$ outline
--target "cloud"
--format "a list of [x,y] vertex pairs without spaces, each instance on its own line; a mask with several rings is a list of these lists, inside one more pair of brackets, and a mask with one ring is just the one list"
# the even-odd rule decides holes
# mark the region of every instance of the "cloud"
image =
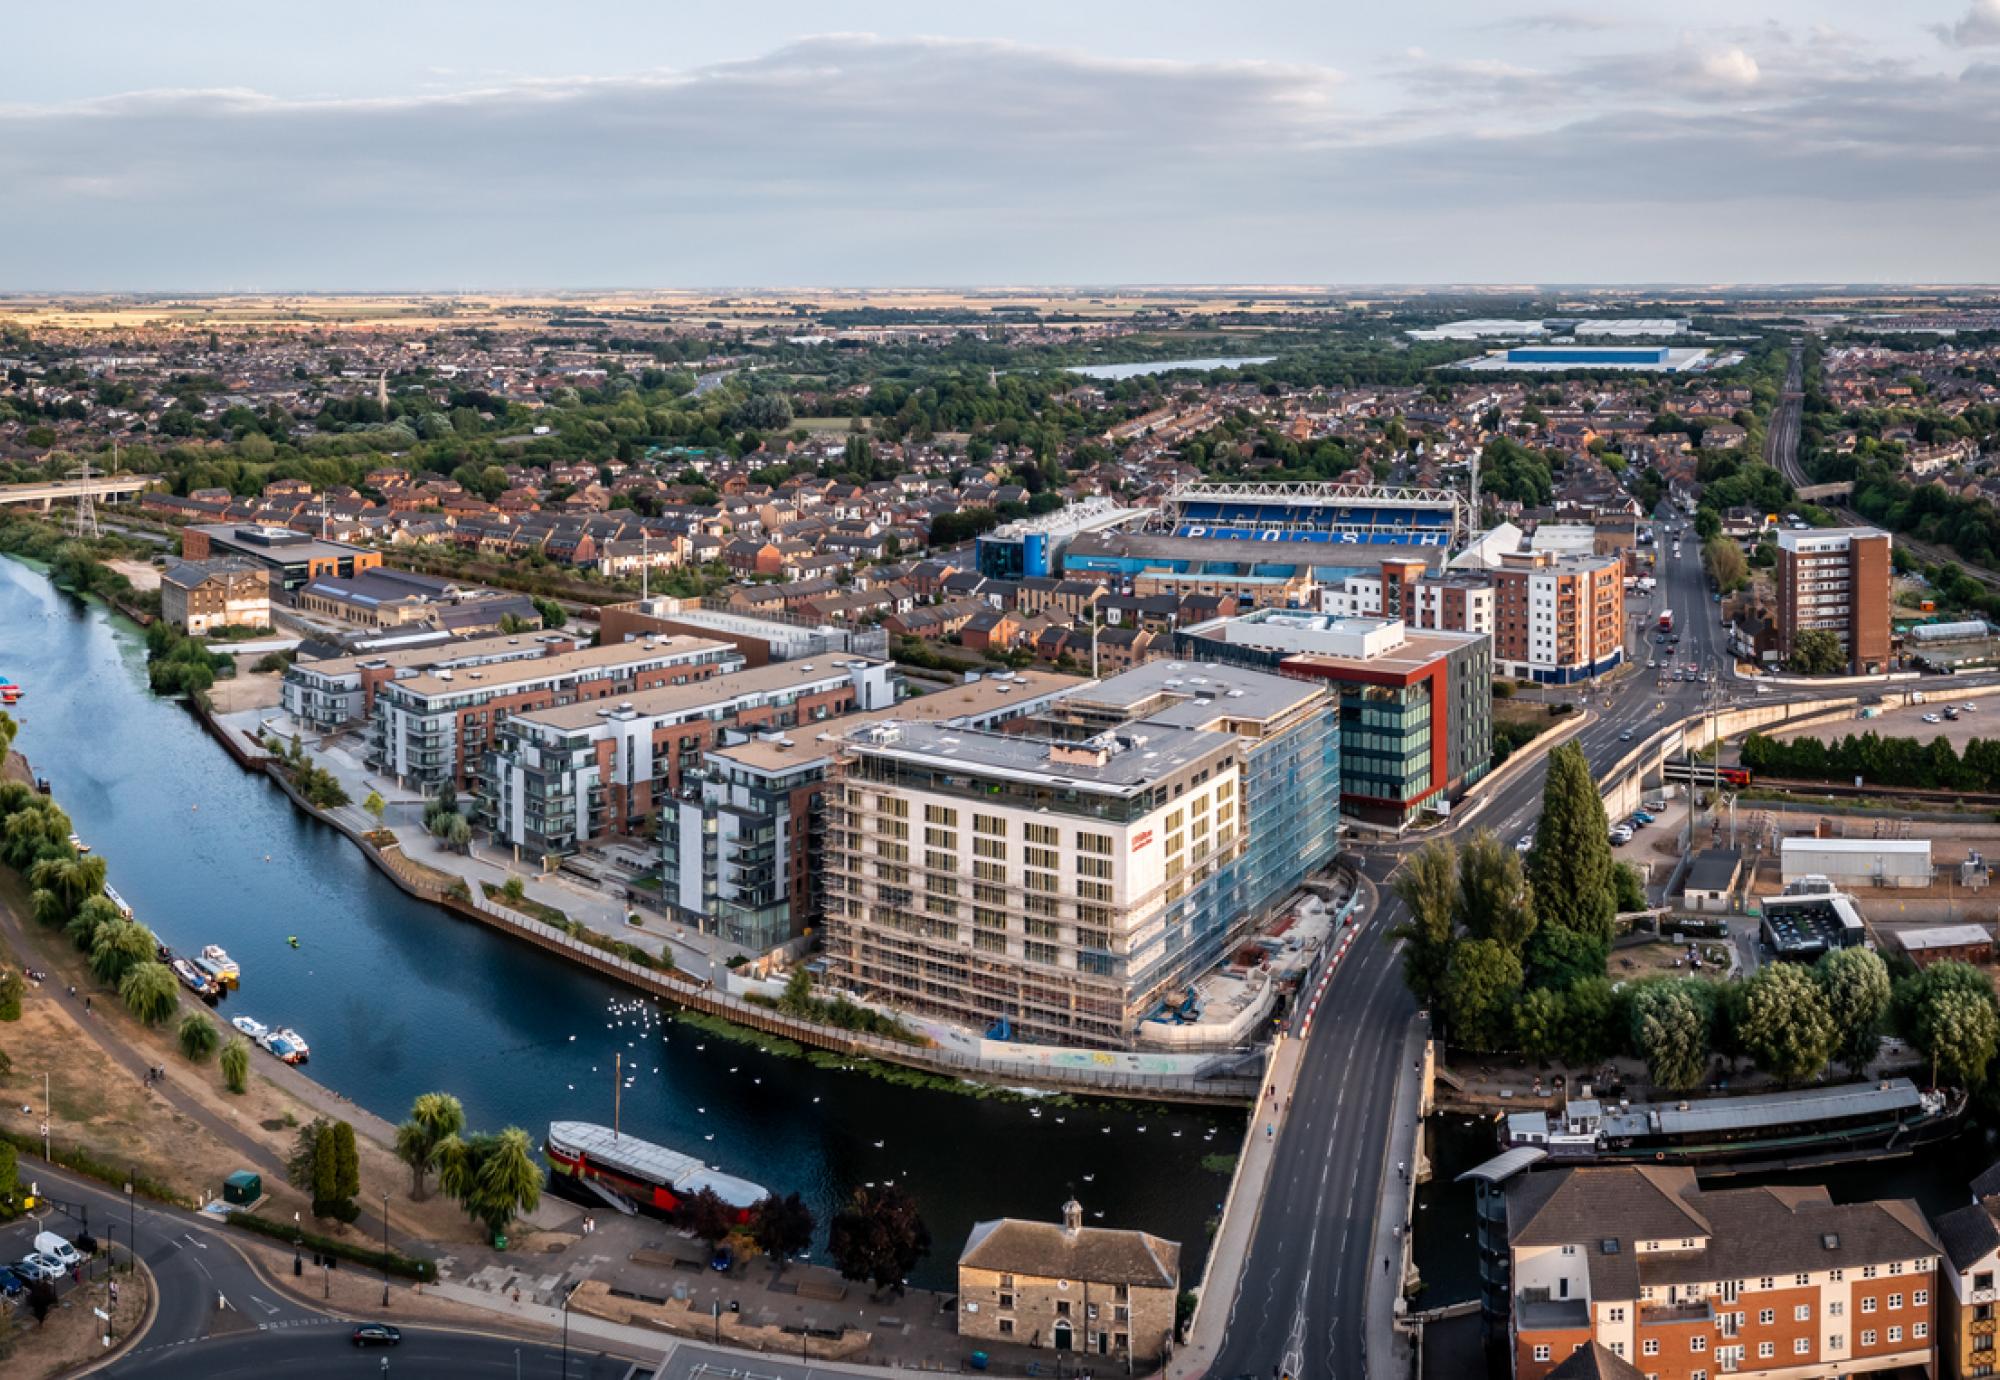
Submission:
[[805,38],[749,60],[604,77],[482,79],[476,88],[363,100],[285,100],[252,90],[149,91],[64,106],[0,106],[0,288],[352,288],[1053,282],[1522,280],[1974,277],[1991,271],[1976,226],[1991,223],[1990,149],[2000,142],[1992,81],[1754,36],[1537,62],[1404,56],[1369,105],[1351,95],[1342,73],[1312,63],[1128,61],[987,40],[891,39],[847,34]]
[[1972,47],[2000,45],[2000,0],[1973,0],[1967,12],[1956,24],[1939,26],[1935,30],[1943,41],[1954,47]]

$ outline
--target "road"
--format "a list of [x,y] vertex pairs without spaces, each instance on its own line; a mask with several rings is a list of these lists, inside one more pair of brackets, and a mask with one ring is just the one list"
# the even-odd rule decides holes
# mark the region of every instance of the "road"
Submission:
[[[114,1371],[120,1380],[264,1380],[280,1374],[288,1380],[382,1376],[429,1380],[476,1376],[491,1380],[559,1380],[564,1371],[560,1347],[440,1329],[405,1327],[398,1347],[375,1349],[354,1348],[344,1324],[235,1333],[183,1346],[148,1346],[120,1360]],[[653,1375],[652,1367],[609,1356],[586,1353],[572,1345],[568,1367],[569,1380],[636,1380]]]

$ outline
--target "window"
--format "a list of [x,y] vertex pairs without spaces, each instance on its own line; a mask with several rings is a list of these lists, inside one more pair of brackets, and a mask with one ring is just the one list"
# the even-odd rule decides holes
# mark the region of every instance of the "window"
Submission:
[[1859,1336],[1859,1343],[1863,1348],[1872,1347],[1876,1344],[1877,1334],[1873,1329],[1862,1330]]
[[1911,1335],[1913,1339],[1919,1340],[1926,1339],[1928,1335],[1928,1324],[1922,1321],[1911,1324]]
[[1900,1275],[1904,1272],[1904,1263],[1899,1261],[1889,1263],[1889,1274],[1893,1276]]
[[1827,1304],[1827,1315],[1831,1317],[1837,1317],[1844,1315],[1844,1301],[1834,1300]]
[[[1761,1290],[1770,1290],[1775,1288],[1775,1277],[1760,1277],[1758,1288]],[[1683,1248],[1688,1247],[1691,1243],[1683,1241]]]
[[1836,1267],[1829,1271],[1829,1279],[1833,1282],[1844,1282],[1844,1269]]
[[998,1330],[1001,1335],[1010,1335],[1014,1333],[1015,1325],[1014,1318],[1000,1318],[998,1326]]
[[1029,824],[1024,827],[1025,837],[1029,843],[1046,847],[1054,847],[1058,840],[1058,831],[1054,826],[1033,824]]
[[1890,1326],[1887,1330],[1887,1341],[1890,1343],[1900,1343],[1902,1339],[1903,1330],[1901,1326]]
[[1114,852],[1111,836],[1079,832],[1076,837],[1076,846],[1079,852],[1091,853],[1105,856],[1109,856]]
[[1699,1353],[1707,1351],[1707,1337],[1698,1334],[1690,1337],[1689,1342],[1689,1348],[1691,1352]]
[[1769,1340],[1758,1343],[1758,1359],[1772,1359],[1775,1354],[1775,1344]]
[[1795,1275],[1795,1285],[1799,1287],[1807,1287],[1810,1283],[1810,1274],[1802,1272]]
[[1873,1279],[1877,1277],[1878,1270],[1875,1265],[1863,1265],[1862,1272],[1861,1278],[1865,1279]]
[[1887,1296],[1885,1307],[1890,1310],[1900,1310],[1903,1305],[1903,1295],[1899,1293],[1892,1293]]
[[1828,1347],[1831,1352],[1845,1349],[1845,1334],[1831,1334],[1828,1339]]
[[1862,1298],[1860,1311],[1864,1314],[1874,1314],[1877,1309],[1877,1299],[1872,1296]]
[[1810,1304],[1802,1304],[1795,1307],[1794,1320],[1800,1322],[1810,1321],[1812,1314],[1812,1310]]
[[1659,1340],[1655,1338],[1646,1338],[1642,1343],[1642,1354],[1646,1356],[1657,1356],[1660,1351]]
[[974,830],[978,833],[1004,837],[1007,831],[1005,819],[978,814],[973,816]]
[[1012,1309],[1014,1306],[1014,1295],[1010,1292],[1003,1292],[999,1294],[998,1303],[998,1307],[1002,1309]]
[[1760,1326],[1767,1326],[1772,1325],[1775,1321],[1775,1309],[1766,1308],[1759,1311],[1759,1322]]
[[1566,1244],[1561,1247],[1560,1254],[1564,1256],[1574,1256],[1577,1252],[1577,1247],[1572,1244]]
[[1928,1305],[1929,1301],[1928,1289],[1913,1290],[1911,1301],[1913,1307],[1923,1307]]
[[1804,1336],[1794,1338],[1794,1354],[1801,1356],[1809,1355],[1811,1351],[1811,1338]]
[[1621,1306],[1608,1309],[1608,1321],[1612,1323],[1621,1323],[1625,1321],[1625,1309]]
[[1550,1346],[1543,1344],[1539,1344],[1534,1347],[1533,1359],[1538,1362],[1546,1362],[1552,1359]]

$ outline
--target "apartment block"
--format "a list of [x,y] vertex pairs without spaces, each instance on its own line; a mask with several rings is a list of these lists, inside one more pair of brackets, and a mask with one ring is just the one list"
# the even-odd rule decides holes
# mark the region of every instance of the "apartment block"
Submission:
[[590,839],[638,835],[683,790],[683,778],[701,769],[703,755],[726,730],[781,732],[805,729],[856,710],[880,710],[894,703],[895,688],[888,663],[843,658],[810,662],[783,662],[655,686],[614,700],[591,698],[505,714],[481,765],[478,791],[480,823],[501,843],[536,858],[569,853]]
[[376,689],[366,749],[368,764],[408,785],[430,790],[448,781],[465,788],[508,715],[597,701],[622,699],[659,686],[681,685],[741,668],[742,658],[725,643],[700,638],[666,637],[458,669],[441,668],[411,677],[384,681]]
[[1639,1165],[1527,1170],[1526,1161],[1539,1151],[1512,1151],[1476,1170],[1482,1274],[1489,1310],[1497,1302],[1504,1313],[1515,1380],[1545,1380],[1579,1350],[1598,1346],[1653,1380],[1709,1380],[1730,1374],[1787,1380],[1928,1369],[1935,1359],[1939,1245],[1917,1204],[1903,1199],[1836,1204],[1823,1187],[1800,1185],[1703,1189],[1691,1168]]
[[1876,673],[1890,668],[1890,590],[1893,572],[1892,539],[1888,533],[1871,528],[1785,530],[1779,533],[1776,591],[1780,656],[1789,657],[1801,632],[1811,628],[1829,631],[1839,640],[1850,674]]
[[1235,735],[1147,724],[1075,741],[890,720],[868,726],[847,741],[829,814],[826,847],[826,947],[832,983],[894,1006],[977,1025],[1011,1038],[1059,1043],[1126,1045],[1158,994],[1141,974],[1172,970],[1172,953],[1222,900],[1222,872],[1242,853],[1241,747]]
[[261,565],[236,558],[225,557],[207,560],[181,560],[170,565],[160,579],[161,618],[198,638],[222,627],[270,627],[270,587],[266,570]]
[[1497,674],[1553,684],[1567,684],[1600,676],[1619,666],[1624,658],[1625,620],[1622,560],[1616,556],[1567,555],[1549,551],[1503,553],[1490,575],[1494,587],[1493,664]]
[[722,742],[704,752],[700,773],[685,778],[677,799],[661,807],[663,896],[681,923],[758,952],[770,950],[820,923],[823,897],[824,792],[845,735],[885,718],[946,723],[962,728],[996,730],[1045,710],[1055,698],[1083,683],[1078,678],[1031,670],[986,675],[951,688],[905,699],[890,709],[851,714],[791,731],[761,731],[748,736],[724,728]]
[[1497,591],[1489,574],[1482,572],[1432,572],[1423,561],[1399,560],[1383,561],[1377,574],[1353,574],[1339,584],[1328,585],[1321,590],[1320,611],[1342,618],[1382,618],[1402,620],[1408,628],[1493,634]]
[[281,689],[281,707],[293,718],[322,731],[366,720],[372,714],[376,689],[386,681],[577,651],[587,642],[567,632],[543,632],[448,640],[428,640],[416,645],[296,661],[286,669]]
[[1944,1307],[1939,1340],[1941,1373],[1951,1380],[1971,1380],[2000,1372],[2000,1355],[1996,1355],[1996,1330],[2000,1330],[1996,1307],[2000,1307],[2000,1165],[1995,1165],[1972,1181],[1971,1203],[1936,1217],[1933,1224],[1942,1246],[1940,1299]]

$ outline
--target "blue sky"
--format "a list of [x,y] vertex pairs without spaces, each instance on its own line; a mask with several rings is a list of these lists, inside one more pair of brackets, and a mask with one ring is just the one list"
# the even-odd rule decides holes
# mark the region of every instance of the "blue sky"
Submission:
[[2000,157],[2000,0],[1523,4],[1458,0],[1007,3],[534,4],[348,3],[316,7],[186,0],[17,9],[0,123],[0,289],[339,289],[1250,282],[1287,283],[1994,281]]

